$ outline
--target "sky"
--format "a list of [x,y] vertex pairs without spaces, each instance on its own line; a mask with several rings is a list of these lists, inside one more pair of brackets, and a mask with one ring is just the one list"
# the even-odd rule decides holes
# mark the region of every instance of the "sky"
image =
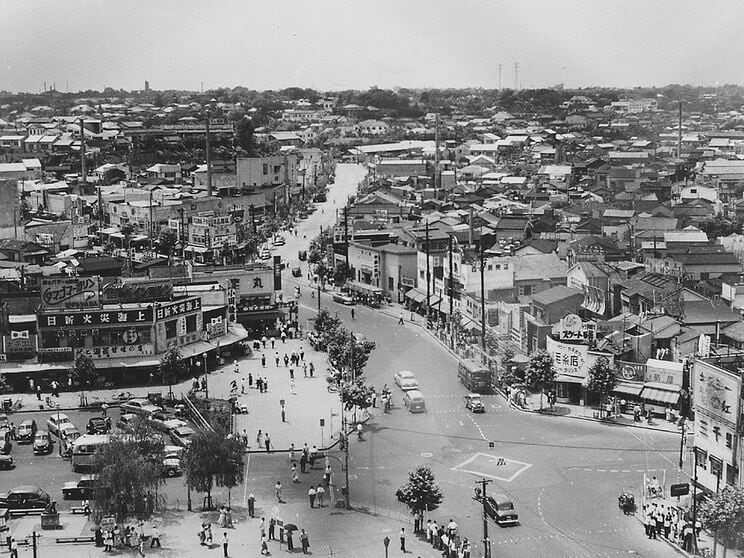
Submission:
[[744,84],[744,3],[739,0],[508,0],[219,0],[0,0],[3,23],[0,33],[0,90],[38,92],[55,84],[59,92],[110,88],[142,89],[147,79],[152,89],[206,89],[241,86],[261,90],[300,86],[325,91],[377,87],[515,87],[524,88],[547,87],[562,83],[568,88],[598,86],[616,87],[661,86],[672,83],[699,85]]

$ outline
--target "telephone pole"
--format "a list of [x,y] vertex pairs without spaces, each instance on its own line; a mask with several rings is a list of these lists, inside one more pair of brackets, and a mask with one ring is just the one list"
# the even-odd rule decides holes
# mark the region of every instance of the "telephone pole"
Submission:
[[[475,482],[481,485],[482,494],[481,492],[483,527],[484,558],[491,558],[491,554],[490,541],[488,533],[488,518],[486,510],[486,486],[492,482],[484,478]],[[476,494],[480,490],[476,488]]]
[[481,342],[484,355],[486,354],[486,335],[485,331],[486,325],[486,315],[485,292],[484,276],[485,262],[483,241],[482,230],[479,236],[480,252],[480,269],[481,291]]
[[425,243],[426,265],[426,317],[428,321],[430,314],[430,277],[429,236],[429,225],[428,218],[425,222]]

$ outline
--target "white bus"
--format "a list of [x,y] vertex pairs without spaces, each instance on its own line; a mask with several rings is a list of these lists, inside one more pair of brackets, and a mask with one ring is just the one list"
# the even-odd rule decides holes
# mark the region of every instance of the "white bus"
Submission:
[[102,434],[88,435],[86,434],[76,439],[72,446],[72,462],[73,470],[77,472],[86,471],[90,471],[93,465],[96,453],[103,445],[108,444],[111,438],[110,435]]

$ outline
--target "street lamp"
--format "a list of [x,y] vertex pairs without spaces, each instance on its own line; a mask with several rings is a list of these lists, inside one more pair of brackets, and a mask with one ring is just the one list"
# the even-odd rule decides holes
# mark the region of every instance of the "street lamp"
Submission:
[[204,353],[203,357],[204,377],[205,395],[205,399],[209,400],[208,383],[208,372],[207,353]]

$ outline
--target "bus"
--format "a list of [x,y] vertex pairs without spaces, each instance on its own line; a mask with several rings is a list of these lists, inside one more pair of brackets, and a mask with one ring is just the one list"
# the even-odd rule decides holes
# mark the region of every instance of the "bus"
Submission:
[[103,445],[108,444],[111,438],[110,435],[102,434],[88,435],[86,434],[76,439],[72,446],[72,464],[73,470],[77,472],[86,471],[90,471],[93,465],[96,453]]
[[458,376],[462,384],[471,392],[482,393],[490,391],[493,383],[493,375],[491,371],[487,366],[470,359],[465,359],[460,362],[458,370]]

